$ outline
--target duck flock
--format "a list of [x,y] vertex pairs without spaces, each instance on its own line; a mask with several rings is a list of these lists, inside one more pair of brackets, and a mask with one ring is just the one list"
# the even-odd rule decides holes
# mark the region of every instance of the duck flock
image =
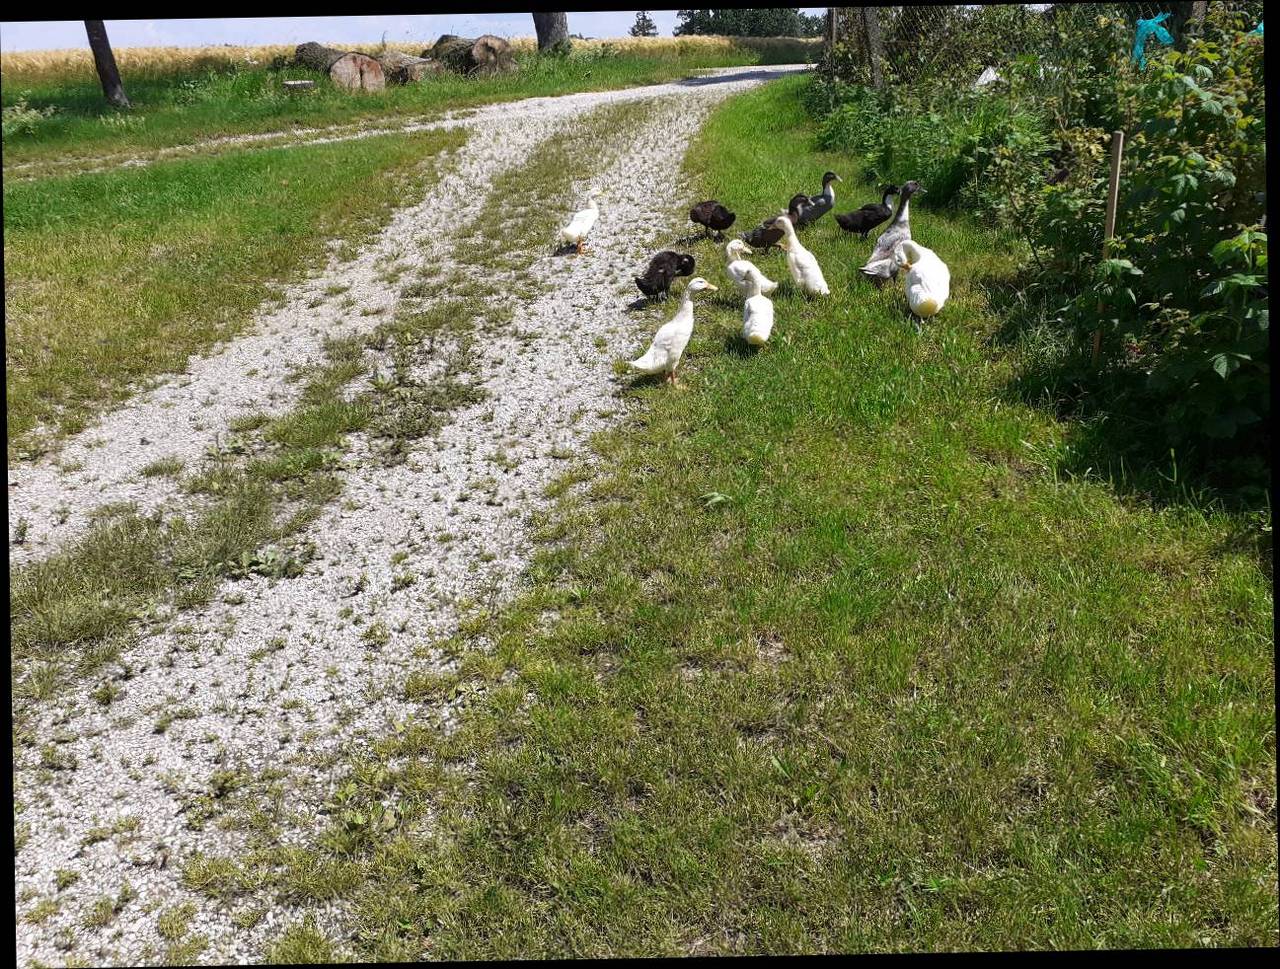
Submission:
[[[774,306],[769,297],[779,286],[745,257],[775,245],[784,250],[788,269],[797,288],[810,297],[823,297],[831,293],[816,256],[800,243],[796,230],[806,228],[834,209],[836,173],[825,172],[821,194],[811,196],[799,193],[792,197],[785,210],[725,244],[726,274],[744,298],[742,337],[750,346],[766,344],[774,328]],[[909,199],[926,191],[914,180],[899,186],[883,186],[880,203],[869,203],[853,211],[833,216],[840,228],[865,240],[871,230],[889,220],[860,271],[879,288],[906,269],[906,301],[918,321],[938,314],[949,296],[950,270],[936,253],[912,240],[909,218]],[[628,365],[646,375],[664,374],[669,382],[676,383],[676,370],[693,331],[693,296],[719,289],[700,275],[686,284],[677,314],[657,331],[647,351]],[[639,290],[650,299],[665,299],[677,277],[693,276],[695,257],[665,249],[654,256],[643,274],[634,279]],[[691,207],[690,220],[721,241],[737,216],[717,200],[708,200]],[[586,208],[577,212],[560,232],[560,240],[583,253],[586,239],[599,217],[599,207],[591,195]],[[896,208],[889,204],[897,196]]]

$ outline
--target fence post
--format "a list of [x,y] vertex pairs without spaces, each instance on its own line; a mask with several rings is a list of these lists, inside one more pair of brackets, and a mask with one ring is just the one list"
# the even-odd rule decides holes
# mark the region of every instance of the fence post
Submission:
[[[1125,136],[1122,130],[1112,132],[1110,176],[1108,190],[1103,246],[1103,259],[1108,258],[1111,240],[1114,236],[1118,201],[1119,179],[1124,140]],[[1096,369],[1100,361],[1101,325],[1093,332],[1092,351],[1092,364]],[[1100,314],[1102,306],[1100,299],[1098,306]]]
[[872,84],[874,88],[881,89],[884,83],[883,76],[883,47],[879,21],[878,8],[874,7],[863,7],[862,13]]

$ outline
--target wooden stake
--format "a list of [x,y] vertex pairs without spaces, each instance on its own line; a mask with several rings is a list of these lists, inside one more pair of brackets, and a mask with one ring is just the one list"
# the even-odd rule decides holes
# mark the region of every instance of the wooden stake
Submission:
[[[1104,259],[1108,258],[1110,246],[1115,230],[1121,160],[1124,142],[1124,131],[1118,130],[1112,133],[1110,177],[1108,191],[1106,217],[1104,229],[1103,254]],[[1092,351],[1092,363],[1095,368],[1099,365],[1101,344],[1101,325],[1093,332]],[[1099,298],[1098,313],[1102,311],[1102,302]]]

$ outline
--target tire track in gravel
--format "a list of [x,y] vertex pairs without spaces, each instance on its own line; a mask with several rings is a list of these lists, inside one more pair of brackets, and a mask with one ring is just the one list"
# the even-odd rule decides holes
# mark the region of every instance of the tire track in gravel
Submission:
[[[358,437],[342,474],[343,494],[308,530],[318,555],[302,576],[284,581],[254,576],[224,587],[218,599],[125,651],[117,667],[130,670],[120,697],[103,709],[83,683],[40,709],[32,730],[47,743],[27,746],[14,759],[21,834],[15,863],[19,913],[30,913],[36,899],[58,898],[58,907],[36,924],[18,918],[18,963],[63,961],[71,955],[99,964],[134,964],[164,957],[157,916],[190,905],[187,938],[200,937],[208,944],[186,961],[259,961],[282,928],[307,910],[331,939],[345,937],[341,904],[287,907],[251,892],[235,902],[211,899],[183,884],[182,868],[195,854],[234,859],[247,845],[247,832],[196,821],[214,821],[210,790],[242,788],[279,827],[278,844],[306,844],[324,824],[320,811],[363,745],[411,716],[448,729],[457,712],[450,703],[427,705],[404,698],[404,675],[427,664],[446,672],[458,662],[432,645],[455,630],[462,600],[499,600],[513,590],[528,559],[528,516],[546,505],[542,493],[567,457],[621,407],[610,363],[646,339],[624,310],[634,296],[633,269],[664,236],[676,207],[688,200],[680,163],[685,147],[715,102],[759,82],[753,78],[713,87],[678,88],[658,98],[638,129],[618,133],[606,170],[589,179],[600,190],[601,218],[584,257],[538,256],[527,271],[551,286],[517,310],[509,328],[476,347],[487,400],[458,411],[434,439],[420,442],[404,463],[388,469],[370,456],[371,441]],[[469,146],[441,187],[463,194],[469,178],[487,185],[479,159],[501,157],[493,146]],[[88,924],[94,904],[123,897],[133,897],[101,925]],[[449,266],[448,248],[423,229],[414,234],[431,258]],[[391,302],[396,296],[372,279],[354,280],[362,299]],[[538,123],[544,135],[575,118],[581,106],[566,106]],[[438,203],[429,200],[396,216],[396,225],[411,225]],[[174,410],[193,406],[172,390]],[[315,348],[302,327],[296,345]],[[356,260],[372,277],[374,259]]]
[[[133,504],[143,516],[180,498],[176,484],[166,477],[143,477],[142,470],[157,460],[175,457],[189,464],[206,454],[237,418],[260,412],[273,417],[293,407],[299,386],[290,376],[318,359],[326,339],[370,332],[395,306],[399,294],[395,282],[379,279],[379,265],[394,260],[414,269],[441,257],[440,213],[455,225],[470,219],[483,203],[491,178],[526,157],[536,144],[583,111],[596,106],[659,96],[687,96],[729,90],[796,71],[793,66],[725,70],[705,79],[614,91],[531,99],[486,107],[449,123],[474,132],[434,189],[419,203],[398,211],[373,244],[348,263],[332,258],[323,271],[287,291],[282,307],[261,311],[246,333],[209,355],[192,358],[185,374],[163,378],[157,387],[139,393],[36,462],[11,464],[8,475],[10,568],[44,558],[86,532],[98,507]],[[343,308],[351,300],[369,315],[355,315]],[[341,290],[342,302],[324,295]]]

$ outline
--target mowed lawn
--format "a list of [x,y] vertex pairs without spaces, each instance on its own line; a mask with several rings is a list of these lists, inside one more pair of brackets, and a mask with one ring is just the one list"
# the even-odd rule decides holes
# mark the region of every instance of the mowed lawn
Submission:
[[[597,443],[600,476],[570,473],[544,526],[532,591],[511,608],[476,616],[460,638],[457,676],[411,675],[405,694],[426,700],[478,693],[456,734],[411,721],[354,768],[343,814],[310,850],[235,858],[296,899],[348,896],[356,914],[355,954],[377,958],[1257,945],[1277,943],[1274,680],[1271,575],[1234,517],[1117,496],[1106,483],[1059,474],[1067,429],[1007,390],[1020,361],[987,341],[1001,323],[987,308],[983,287],[1013,272],[1017,249],[982,226],[915,204],[913,233],[952,265],[952,303],[917,336],[904,313],[901,288],[876,292],[856,275],[871,243],[844,237],[830,218],[803,235],[833,286],[830,299],[808,301],[782,283],[772,343],[758,353],[740,343],[740,309],[715,245],[698,244],[699,271],[722,288],[698,313],[681,392],[648,382],[627,391],[645,404]],[[706,192],[735,208],[745,229],[830,168],[844,174],[840,209],[871,199],[853,158],[815,153],[801,102],[804,79],[785,79],[717,109],[688,162]],[[316,934],[298,928],[282,939],[276,958],[327,955]],[[674,304],[654,311],[619,357],[637,352]],[[787,278],[780,253],[755,257],[772,278]],[[256,881],[241,870],[210,890]]]

